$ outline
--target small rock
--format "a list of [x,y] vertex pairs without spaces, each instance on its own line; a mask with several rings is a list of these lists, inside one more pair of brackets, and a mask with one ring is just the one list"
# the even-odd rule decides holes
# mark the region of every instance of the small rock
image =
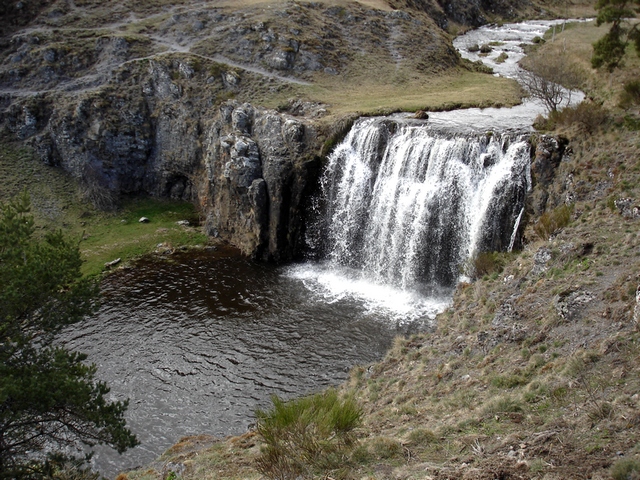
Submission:
[[109,269],[121,262],[121,258],[117,258],[117,259],[111,261],[104,264],[105,268]]
[[577,318],[583,306],[591,302],[595,298],[589,291],[580,290],[578,291],[572,291],[564,292],[556,296],[554,301],[557,313],[564,319],[569,320],[573,320]]
[[532,271],[533,274],[538,274],[543,272],[547,270],[547,265],[550,260],[551,262],[552,256],[551,251],[545,247],[541,247],[535,254],[533,258],[534,264]]
[[640,205],[636,204],[634,199],[630,198],[621,198],[613,202],[621,215],[626,218],[636,218],[640,217]]
[[189,221],[187,220],[181,220],[176,222],[177,225],[186,227],[190,225]]
[[148,218],[143,216],[139,219],[139,223],[148,223],[151,221]]
[[636,290],[635,299],[635,304],[633,314],[633,321],[636,325],[636,326],[640,325],[640,285],[639,285]]

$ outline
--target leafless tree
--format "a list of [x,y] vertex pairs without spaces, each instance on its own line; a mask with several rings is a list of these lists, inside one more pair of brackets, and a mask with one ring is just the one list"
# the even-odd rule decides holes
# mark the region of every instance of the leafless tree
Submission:
[[557,111],[561,105],[570,103],[572,93],[582,85],[582,75],[573,65],[564,52],[558,54],[535,55],[526,58],[518,75],[518,80],[531,96],[542,101],[549,112]]

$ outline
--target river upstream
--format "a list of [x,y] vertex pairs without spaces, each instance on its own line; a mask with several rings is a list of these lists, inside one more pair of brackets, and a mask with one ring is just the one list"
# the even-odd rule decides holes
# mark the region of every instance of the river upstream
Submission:
[[[151,462],[182,436],[204,433],[221,437],[243,433],[252,423],[254,409],[268,407],[271,394],[287,398],[307,394],[344,381],[353,365],[364,365],[381,359],[396,335],[429,329],[436,314],[446,308],[465,261],[479,249],[507,249],[513,246],[530,180],[528,168],[529,151],[525,136],[542,107],[536,101],[528,101],[513,109],[478,109],[432,114],[426,123],[401,118],[361,120],[329,160],[322,187],[325,216],[317,218],[316,235],[323,235],[321,262],[276,267],[252,262],[230,248],[188,253],[141,261],[134,268],[115,272],[103,284],[104,302],[98,314],[66,331],[63,340],[69,347],[86,353],[98,367],[98,376],[111,387],[112,400],[131,399],[126,421],[142,443],[122,456],[106,448],[97,447],[93,466],[106,476]],[[522,52],[520,45],[542,35],[552,22],[528,22],[524,24],[481,28],[455,40],[463,55],[476,60],[468,51],[469,45],[494,42],[494,51],[486,60],[500,75],[513,76]],[[385,152],[382,162],[367,159],[368,152]],[[494,59],[504,50],[510,58],[505,64],[496,64]],[[387,128],[388,122],[395,122],[399,127]]]

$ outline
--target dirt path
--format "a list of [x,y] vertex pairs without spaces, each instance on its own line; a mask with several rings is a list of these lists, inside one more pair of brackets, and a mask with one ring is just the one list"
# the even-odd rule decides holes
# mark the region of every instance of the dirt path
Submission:
[[[29,88],[0,88],[0,95],[15,97],[27,97],[61,92],[66,94],[73,93],[77,94],[95,90],[108,82],[114,70],[128,64],[146,60],[150,60],[175,53],[186,54],[256,74],[285,83],[307,86],[313,85],[309,82],[272,72],[263,68],[234,61],[221,55],[207,56],[191,52],[191,48],[196,42],[196,38],[180,43],[168,37],[149,34],[138,34],[151,40],[154,46],[162,51],[150,55],[117,62],[99,64],[95,66],[95,71],[76,79],[61,82],[53,87],[38,90]],[[143,17],[138,17],[132,12],[127,20],[112,23],[96,28],[82,28],[41,26],[29,27],[14,33],[12,39],[44,32],[100,32],[101,34],[118,36],[123,34],[122,28],[178,12],[182,13],[208,6],[207,2],[200,2],[188,7],[178,6],[173,6],[166,11]],[[69,0],[70,9],[78,13],[83,13],[81,8],[77,7],[73,0]],[[201,42],[204,38],[198,36],[197,41]]]

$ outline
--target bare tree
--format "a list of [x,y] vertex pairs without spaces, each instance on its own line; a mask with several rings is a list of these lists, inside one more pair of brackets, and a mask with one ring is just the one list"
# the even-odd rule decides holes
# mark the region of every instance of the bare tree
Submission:
[[540,54],[525,58],[518,76],[519,81],[531,96],[542,101],[549,112],[557,111],[561,104],[570,104],[572,93],[582,85],[582,76],[569,59],[565,53],[553,54],[548,52],[544,55]]

